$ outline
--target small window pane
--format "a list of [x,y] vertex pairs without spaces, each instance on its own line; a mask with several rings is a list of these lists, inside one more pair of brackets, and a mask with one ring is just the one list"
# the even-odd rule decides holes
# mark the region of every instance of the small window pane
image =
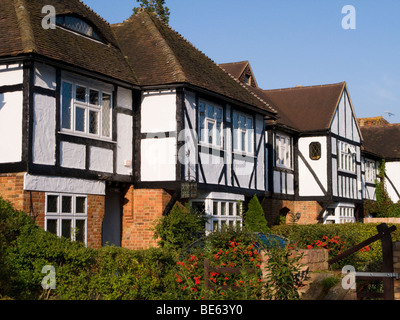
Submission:
[[86,197],[76,197],[76,208],[75,213],[79,214],[83,214],[86,213]]
[[102,135],[106,137],[110,137],[111,135],[111,95],[103,93],[102,104]]
[[221,133],[222,129],[221,131],[222,127],[221,129],[221,123],[217,123],[216,126],[217,126],[216,133],[216,145],[221,146]]
[[218,215],[218,202],[213,202],[213,215]]
[[62,213],[72,213],[72,197],[70,196],[63,196],[62,199]]
[[319,160],[321,157],[321,144],[318,142],[312,142],[314,143],[310,143],[309,149],[309,153],[310,159],[315,160]]
[[234,216],[235,214],[234,207],[235,209],[235,203],[229,203],[229,216]]
[[85,109],[77,107],[76,108],[75,130],[78,131],[85,132]]
[[61,114],[62,118],[61,123],[62,121],[62,128],[67,129],[71,129],[71,111],[72,91],[72,86],[70,83],[62,82],[62,110]]
[[48,195],[47,198],[47,213],[57,213],[58,211],[58,196],[52,195]]
[[85,241],[85,220],[76,220],[75,236],[75,240],[84,243]]
[[76,86],[76,100],[82,102],[86,102],[86,88],[81,86]]
[[222,110],[219,108],[215,108],[216,114],[216,118],[218,122],[222,122]]
[[49,232],[57,235],[57,220],[55,219],[47,219],[47,231]]
[[98,134],[98,115],[99,113],[95,111],[91,110],[89,112],[89,133],[94,134]]
[[226,202],[221,202],[221,215],[226,215]]
[[214,116],[214,107],[210,105],[208,105],[207,108],[207,117],[212,118],[213,120]]
[[62,226],[61,235],[64,237],[71,239],[71,220],[62,220]]
[[213,142],[213,130],[214,126],[212,122],[208,122],[208,143],[212,144]]
[[241,131],[240,138],[241,136],[241,146],[240,150],[243,151],[245,151],[246,141],[246,133],[245,131]]
[[90,104],[95,105],[99,105],[99,92],[95,90],[91,89],[90,90]]
[[211,222],[212,224],[212,229],[215,233],[216,230],[217,232],[219,228],[218,225],[218,221],[213,221]]

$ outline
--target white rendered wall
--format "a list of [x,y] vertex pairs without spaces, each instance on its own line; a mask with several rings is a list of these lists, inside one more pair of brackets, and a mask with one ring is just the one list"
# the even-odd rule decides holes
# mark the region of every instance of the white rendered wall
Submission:
[[55,98],[38,94],[34,94],[34,107],[33,105],[34,112],[33,119],[34,117],[33,128],[33,144],[32,149],[33,159],[33,163],[45,165],[55,165],[55,124],[56,104],[56,100]]
[[37,86],[42,87],[47,89],[56,90],[56,71],[53,67],[43,64],[36,63],[35,66],[35,70],[34,85]]
[[176,142],[176,138],[166,138],[162,139],[143,139],[141,142],[141,181],[176,181],[176,162],[177,158],[176,153],[177,146]]
[[118,87],[117,96],[117,106],[131,110],[132,110],[133,101],[132,98],[132,92],[131,90],[120,87]]
[[[327,137],[307,137],[305,138],[300,138],[298,143],[299,149],[303,155],[305,159],[313,170],[319,179],[326,192],[327,190],[328,179],[327,174]],[[317,182],[310,171],[304,163],[302,159],[299,158],[299,192],[300,196],[323,196],[324,194]],[[311,160],[309,156],[309,145],[313,142],[319,142],[321,145],[321,158],[318,160]]]
[[168,92],[145,93],[143,97],[141,109],[141,133],[148,133],[171,132],[176,131],[177,127],[176,118],[176,95],[175,91],[166,91]]
[[132,162],[133,130],[133,121],[132,116],[123,114],[118,114],[117,117],[118,128],[117,131],[117,151],[116,162],[117,160],[116,168],[117,174],[126,175],[130,175],[132,172]]
[[111,173],[113,172],[113,151],[109,149],[100,148],[98,147],[90,146],[90,150],[89,153],[90,157],[89,164],[89,169],[95,171]]
[[31,191],[51,192],[64,193],[68,193],[94,195],[105,195],[105,181],[99,181],[87,180],[72,178],[66,178],[51,176],[37,176],[25,174],[24,181],[24,190]]
[[196,95],[192,92],[185,92],[185,105],[189,120],[184,116],[184,132],[178,133],[178,141],[184,142],[184,146],[178,152],[179,160],[185,167],[184,172],[186,181],[194,180],[196,177],[196,163],[198,163],[197,156],[198,158],[198,148],[197,150],[198,142],[196,116],[197,109],[196,108]]
[[[400,162],[386,162],[386,173],[387,175],[394,185],[398,193],[400,193]],[[390,197],[394,203],[397,203],[400,199],[391,184],[387,181],[386,180],[387,193],[388,191]]]
[[264,149],[265,144],[264,137],[265,139],[264,128],[264,117],[260,115],[256,115],[256,127],[255,131],[256,143],[256,148],[258,148],[260,140],[262,140],[258,155],[256,155],[257,157],[257,184],[256,188],[259,190],[265,190],[265,182],[264,169],[268,164],[266,163],[265,154],[265,147]]
[[10,163],[22,161],[22,122],[23,96],[22,92],[14,92],[8,93],[0,94],[0,163]]
[[60,166],[68,168],[85,169],[86,157],[86,147],[87,146],[68,142],[61,141],[60,146]]
[[16,64],[0,65],[0,86],[6,86],[21,84],[23,83],[23,70],[22,63],[20,64],[18,63]]

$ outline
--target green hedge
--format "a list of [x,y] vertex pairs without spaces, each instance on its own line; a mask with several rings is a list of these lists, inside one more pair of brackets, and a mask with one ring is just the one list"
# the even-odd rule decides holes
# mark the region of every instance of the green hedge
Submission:
[[[315,244],[315,241],[320,240],[325,236],[329,239],[335,237],[339,237],[343,247],[342,252],[347,249],[377,234],[377,226],[380,224],[369,224],[356,223],[352,224],[331,224],[325,225],[321,224],[309,225],[288,225],[274,226],[270,232],[287,237],[292,243],[296,243],[300,247],[306,248],[309,244]],[[353,265],[359,271],[379,271],[381,267],[382,253],[381,242],[377,241],[370,245],[370,251],[357,252],[345,259],[332,266],[333,268],[337,269],[341,268],[345,265]],[[392,235],[393,241],[400,241],[400,225],[396,225],[397,229]],[[389,227],[393,224],[388,224]]]

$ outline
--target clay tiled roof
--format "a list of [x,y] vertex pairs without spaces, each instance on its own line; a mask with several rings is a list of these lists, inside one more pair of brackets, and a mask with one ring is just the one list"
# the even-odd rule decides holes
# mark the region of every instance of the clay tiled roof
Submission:
[[275,123],[286,126],[302,132],[322,131],[329,130],[337,107],[343,91],[346,86],[346,82],[340,82],[342,83],[314,86],[300,86],[292,88],[272,90],[262,90],[265,97],[277,107],[279,119]]
[[[45,0],[0,0],[0,30],[8,32],[0,32],[0,56],[13,56],[31,53],[101,74],[133,84],[138,84],[133,71],[122,54],[109,24],[79,0],[70,0],[66,1],[58,0],[49,1]],[[104,39],[104,43],[99,42],[58,27],[54,30],[42,28],[42,19],[46,16],[42,12],[42,7],[50,4],[54,7],[57,14],[73,14],[89,22]]]
[[154,15],[146,12],[139,12],[121,24],[111,25],[124,53],[135,71],[140,83],[145,86],[156,86],[168,84],[189,84],[216,93],[245,104],[261,109],[265,112],[271,114],[276,113],[272,105],[256,96],[205,55],[196,48],[179,34],[173,30]]
[[245,60],[247,61],[243,61],[230,63],[219,64],[223,69],[237,79],[239,79],[245,70],[245,68],[249,65],[249,61]]
[[387,124],[383,125],[369,125],[361,127],[361,131],[364,139],[363,142],[365,150],[374,154],[379,155],[389,160],[400,160],[400,124]]

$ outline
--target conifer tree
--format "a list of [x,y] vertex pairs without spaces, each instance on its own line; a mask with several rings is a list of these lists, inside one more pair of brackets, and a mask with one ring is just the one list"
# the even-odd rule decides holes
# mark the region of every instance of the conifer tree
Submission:
[[248,205],[248,209],[246,213],[244,215],[245,225],[250,231],[255,232],[259,232],[268,233],[269,231],[268,224],[264,214],[264,211],[256,195],[254,195],[252,199],[250,201]]
[[163,21],[168,24],[169,23],[169,19],[170,13],[169,8],[165,6],[165,0],[137,0],[135,1],[140,2],[140,7],[137,7],[133,8],[133,14],[135,14],[141,10],[146,10],[144,11],[156,13],[159,18]]

